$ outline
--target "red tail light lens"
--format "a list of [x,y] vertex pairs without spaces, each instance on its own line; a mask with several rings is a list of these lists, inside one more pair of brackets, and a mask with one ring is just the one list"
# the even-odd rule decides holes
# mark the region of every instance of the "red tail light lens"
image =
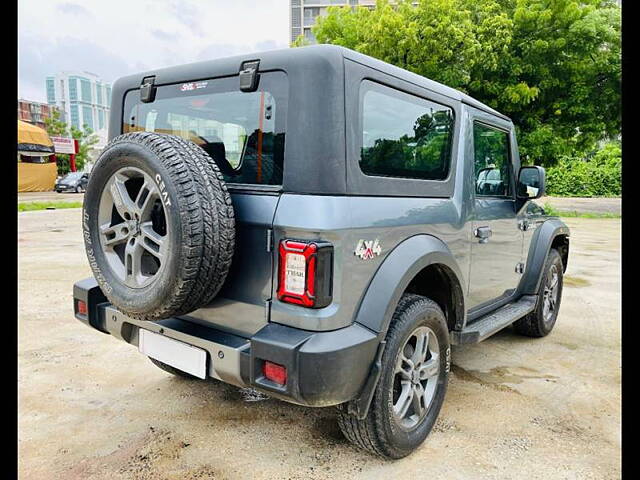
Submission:
[[78,300],[77,303],[77,313],[83,315],[87,315],[87,305],[84,301],[80,300]]
[[306,242],[290,240],[284,240],[280,242],[279,253],[279,279],[277,295],[280,301],[291,303],[313,308],[321,308],[331,303],[332,266],[333,246],[324,242]]
[[264,361],[263,368],[263,373],[264,377],[273,382],[280,385],[285,385],[287,380],[287,374],[286,367],[269,361]]

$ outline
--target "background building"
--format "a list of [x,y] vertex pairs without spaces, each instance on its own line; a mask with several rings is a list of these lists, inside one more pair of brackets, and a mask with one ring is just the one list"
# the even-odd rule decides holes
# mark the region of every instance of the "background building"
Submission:
[[23,99],[18,99],[18,119],[35,125],[41,128],[45,128],[44,120],[50,117],[52,112],[57,107],[46,104]]
[[375,0],[290,0],[290,38],[291,42],[295,41],[298,36],[302,34],[310,43],[316,43],[316,39],[311,31],[311,27],[315,24],[317,17],[326,14],[328,6],[343,6],[347,5],[354,6],[358,5],[373,8],[375,7]]
[[94,154],[99,153],[106,144],[111,96],[111,84],[102,81],[97,75],[88,72],[60,72],[58,75],[46,77],[46,86],[47,100],[50,105],[56,105],[61,112],[61,117],[67,124],[79,128],[86,124],[96,133],[100,140],[95,147]]

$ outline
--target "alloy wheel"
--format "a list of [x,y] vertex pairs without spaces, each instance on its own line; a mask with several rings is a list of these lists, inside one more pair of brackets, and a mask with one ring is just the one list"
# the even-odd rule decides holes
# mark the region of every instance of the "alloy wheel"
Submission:
[[163,267],[168,258],[169,233],[168,229],[167,214],[158,187],[149,174],[137,168],[125,167],[115,172],[109,179],[101,195],[98,214],[100,243],[108,263],[113,272],[130,288],[142,288],[150,284],[162,273]]
[[558,296],[559,274],[557,266],[554,263],[550,268],[547,276],[547,280],[543,292],[543,318],[546,323],[550,323],[553,319],[555,314]]
[[412,332],[399,352],[396,361],[393,384],[393,414],[398,424],[407,431],[416,427],[426,415],[436,393],[440,368],[439,345],[435,333],[429,328],[425,326],[420,326]]

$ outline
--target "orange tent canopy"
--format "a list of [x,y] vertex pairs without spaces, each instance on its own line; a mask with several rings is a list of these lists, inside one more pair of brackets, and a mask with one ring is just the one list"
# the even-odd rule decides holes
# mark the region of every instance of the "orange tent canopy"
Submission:
[[54,153],[54,149],[53,144],[46,131],[34,125],[18,120],[18,152],[40,152],[46,154],[50,154]]

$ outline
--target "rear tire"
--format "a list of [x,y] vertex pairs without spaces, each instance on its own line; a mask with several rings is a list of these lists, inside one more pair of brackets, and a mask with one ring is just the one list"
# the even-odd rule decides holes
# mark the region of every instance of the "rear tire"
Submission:
[[[386,346],[382,358],[382,371],[367,415],[363,421],[346,412],[345,404],[338,408],[338,423],[345,437],[355,445],[369,452],[386,458],[397,459],[409,454],[422,444],[430,432],[437,418],[445,396],[448,380],[450,351],[449,334],[445,317],[440,307],[433,301],[425,297],[413,294],[405,294],[398,304],[386,337]],[[420,354],[420,345],[427,345],[425,354]],[[420,344],[421,334],[426,334],[426,339]],[[411,365],[405,360],[412,360]],[[421,379],[423,371],[425,379]]]
[[557,250],[552,248],[549,252],[545,264],[543,277],[540,283],[537,303],[534,311],[514,323],[513,325],[516,332],[522,335],[537,338],[543,337],[549,334],[555,325],[560,307],[563,285],[563,264],[561,256]]

